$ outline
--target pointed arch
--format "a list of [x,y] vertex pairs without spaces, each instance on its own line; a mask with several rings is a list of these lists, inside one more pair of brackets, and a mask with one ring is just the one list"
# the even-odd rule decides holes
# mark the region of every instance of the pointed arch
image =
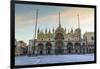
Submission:
[[58,54],[63,54],[64,49],[63,51],[64,44],[62,40],[57,40],[55,44],[56,46],[56,48],[55,53]]
[[80,53],[80,43],[77,42],[74,44],[75,48],[75,53],[77,53],[75,54]]
[[43,43],[39,43],[38,46],[38,54],[42,55],[43,53],[44,47]]
[[51,54],[51,49],[52,45],[51,42],[47,42],[46,45],[46,54]]
[[68,42],[67,47],[67,52],[68,54],[72,54],[73,52],[73,44],[70,42]]

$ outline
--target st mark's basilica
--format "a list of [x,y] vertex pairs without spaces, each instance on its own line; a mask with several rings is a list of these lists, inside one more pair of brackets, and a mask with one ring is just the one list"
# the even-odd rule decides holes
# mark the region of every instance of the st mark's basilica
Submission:
[[[79,19],[79,15],[78,18],[78,26],[75,30],[71,29],[70,31],[66,32],[66,29],[61,26],[60,17],[60,13],[59,16],[59,21],[58,26],[55,30],[53,29],[52,28],[52,33],[50,29],[48,32],[46,28],[44,33],[42,29],[41,31],[38,27],[37,34],[37,38],[35,39],[29,40],[28,53],[28,54],[37,55],[45,55],[60,54],[81,54],[90,53],[94,53],[94,47],[95,49],[94,45],[95,47],[94,42],[94,32],[86,32],[82,35],[81,32],[82,31],[80,27]],[[82,36],[84,37],[82,39],[81,35]]]

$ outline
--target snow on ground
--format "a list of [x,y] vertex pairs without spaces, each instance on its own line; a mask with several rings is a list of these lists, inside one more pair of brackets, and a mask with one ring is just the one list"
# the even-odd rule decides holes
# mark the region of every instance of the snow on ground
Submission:
[[35,56],[29,57],[31,56],[16,56],[15,59],[15,65],[29,65],[42,64],[55,63],[62,63],[75,62],[89,61],[94,61],[94,54],[85,54],[81,55],[47,55]]

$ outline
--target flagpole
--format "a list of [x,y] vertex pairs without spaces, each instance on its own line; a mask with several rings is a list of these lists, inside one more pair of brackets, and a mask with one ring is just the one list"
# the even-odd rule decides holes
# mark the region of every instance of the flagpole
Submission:
[[78,17],[78,27],[80,32],[79,33],[79,37],[80,49],[80,54],[81,52],[81,32],[80,25],[80,21],[79,14],[77,15]]
[[79,18],[79,14],[77,15],[78,17],[78,28],[80,28],[80,23]]
[[34,39],[36,39],[37,28],[37,24],[38,14],[38,8],[36,11],[36,19],[35,30],[35,35]]
[[36,37],[37,33],[36,35],[37,31],[37,24],[38,20],[37,22],[38,18],[38,8],[36,11],[36,18],[35,29],[35,34],[34,41],[34,45],[35,51],[34,52],[37,56],[37,47],[35,45],[36,41]]

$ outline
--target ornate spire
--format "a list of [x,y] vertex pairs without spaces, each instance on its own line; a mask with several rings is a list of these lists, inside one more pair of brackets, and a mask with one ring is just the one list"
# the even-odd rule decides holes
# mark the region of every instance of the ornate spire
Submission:
[[45,33],[47,33],[47,27],[45,30]]
[[52,30],[53,34],[54,32],[54,27]]
[[71,32],[73,32],[73,28],[71,28]]
[[49,33],[51,33],[50,29],[49,28]]

